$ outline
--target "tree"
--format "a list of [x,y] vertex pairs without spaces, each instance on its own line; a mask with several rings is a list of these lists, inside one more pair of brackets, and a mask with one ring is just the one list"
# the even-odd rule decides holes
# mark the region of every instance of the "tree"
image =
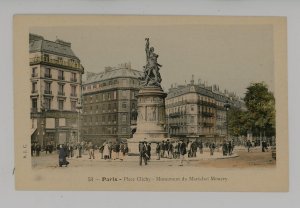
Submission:
[[231,135],[237,137],[241,135],[246,135],[247,133],[247,129],[245,125],[246,123],[245,124],[246,118],[245,120],[246,114],[246,113],[241,110],[242,109],[232,107],[228,112],[228,130],[230,134]]
[[271,136],[275,135],[275,99],[273,93],[269,91],[267,85],[262,82],[258,83],[252,83],[247,89],[244,100],[247,108],[247,120],[245,125],[251,128],[249,129],[255,134],[259,134],[261,138],[263,134],[265,137],[266,135]]

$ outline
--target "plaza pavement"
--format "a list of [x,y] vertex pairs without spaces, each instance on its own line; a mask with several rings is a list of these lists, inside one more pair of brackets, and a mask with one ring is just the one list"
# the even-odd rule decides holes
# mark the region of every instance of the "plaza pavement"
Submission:
[[[198,150],[196,157],[188,157],[186,153],[185,158],[185,160],[188,161],[208,160],[224,159],[235,158],[233,157],[238,157],[238,154],[234,153],[232,155],[228,156],[223,156],[222,152],[214,152],[214,154],[212,156],[208,151],[204,151],[203,154],[200,154]],[[179,161],[181,159],[177,158],[167,158],[165,157],[158,160],[156,155],[151,155],[151,162],[168,162],[171,160],[175,161]],[[123,160],[124,162],[129,161],[137,161],[139,160],[139,156],[128,156],[126,155]],[[99,153],[95,153],[95,158],[100,159],[100,161],[106,162],[106,160],[102,159],[101,158]],[[85,160],[90,160],[88,154],[84,154],[82,158],[80,159]],[[122,162],[122,161],[118,159],[114,160],[110,159],[112,161],[118,161]]]

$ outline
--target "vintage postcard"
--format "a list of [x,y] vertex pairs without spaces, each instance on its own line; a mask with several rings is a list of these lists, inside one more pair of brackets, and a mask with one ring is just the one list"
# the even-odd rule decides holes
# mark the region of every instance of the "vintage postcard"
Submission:
[[121,191],[201,191],[230,192],[234,191],[269,192],[287,192],[289,186],[287,80],[287,30],[285,17],[236,17],[214,16],[114,16],[92,15],[15,15],[14,20],[14,101],[15,123],[15,182],[17,190],[80,190]]

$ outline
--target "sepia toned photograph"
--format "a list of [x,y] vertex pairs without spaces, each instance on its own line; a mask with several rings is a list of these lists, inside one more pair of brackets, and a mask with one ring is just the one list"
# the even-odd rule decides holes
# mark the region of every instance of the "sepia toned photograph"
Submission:
[[250,191],[254,192],[269,191],[288,191],[288,155],[286,17],[228,17],[206,16],[129,16],[53,15],[15,15],[14,20],[14,87],[16,190],[91,190],[130,191]]

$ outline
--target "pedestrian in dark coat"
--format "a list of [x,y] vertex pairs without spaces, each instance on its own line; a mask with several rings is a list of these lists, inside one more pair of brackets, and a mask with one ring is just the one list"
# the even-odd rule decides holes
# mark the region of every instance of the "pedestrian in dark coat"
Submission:
[[187,152],[186,147],[186,145],[181,139],[180,142],[178,146],[178,150],[180,155],[180,166],[183,166],[183,160],[185,160],[185,156]]
[[147,145],[147,150],[148,160],[152,159],[151,158],[151,144],[150,141]]
[[230,141],[228,141],[228,154],[231,155],[232,153],[232,142]]
[[126,153],[126,148],[124,143],[122,141],[120,145],[120,147],[119,158],[122,162],[124,158]]
[[40,156],[41,149],[41,145],[39,144],[37,144],[35,148],[36,154],[36,156]]
[[115,146],[116,152],[116,159],[119,159],[120,155],[119,157],[120,153],[120,144],[118,143],[116,143],[116,148]]
[[31,146],[31,156],[33,156],[35,152],[35,144],[32,143]]
[[210,152],[211,157],[214,153],[215,147],[216,149],[215,143],[210,143],[209,147],[210,151]]
[[196,157],[197,148],[197,144],[194,140],[194,142],[192,142],[191,147],[191,157]]
[[266,141],[262,141],[262,152],[264,152],[268,149],[267,145],[267,142]]
[[165,146],[166,156],[164,157],[168,158],[169,158],[169,157],[171,150],[171,142],[170,144],[169,140],[168,138],[165,144]]
[[161,141],[163,142],[161,143],[160,144],[161,158],[163,158],[165,154],[165,141]]
[[101,156],[101,159],[103,159],[104,143],[105,144],[104,142],[100,148],[99,147],[99,152]]
[[228,147],[226,141],[224,141],[222,146],[223,156],[226,156],[228,151]]
[[66,168],[69,163],[66,159],[67,155],[66,150],[66,148],[61,145],[60,144],[59,155],[59,167],[62,167],[63,164],[64,166],[65,164]]
[[203,154],[203,143],[204,142],[200,141],[199,146],[200,154]]
[[246,144],[247,146],[248,152],[250,152],[250,147],[251,149],[252,145],[249,139]]
[[147,164],[147,157],[148,159],[147,151],[147,147],[145,142],[140,142],[139,145],[139,160],[140,158],[139,163],[141,167],[142,165],[142,161],[143,159],[146,166]]
[[174,147],[172,143],[170,141],[169,146],[169,159],[172,159],[174,152]]
[[157,160],[160,160],[161,154],[161,146],[159,142],[158,141],[156,148]]

